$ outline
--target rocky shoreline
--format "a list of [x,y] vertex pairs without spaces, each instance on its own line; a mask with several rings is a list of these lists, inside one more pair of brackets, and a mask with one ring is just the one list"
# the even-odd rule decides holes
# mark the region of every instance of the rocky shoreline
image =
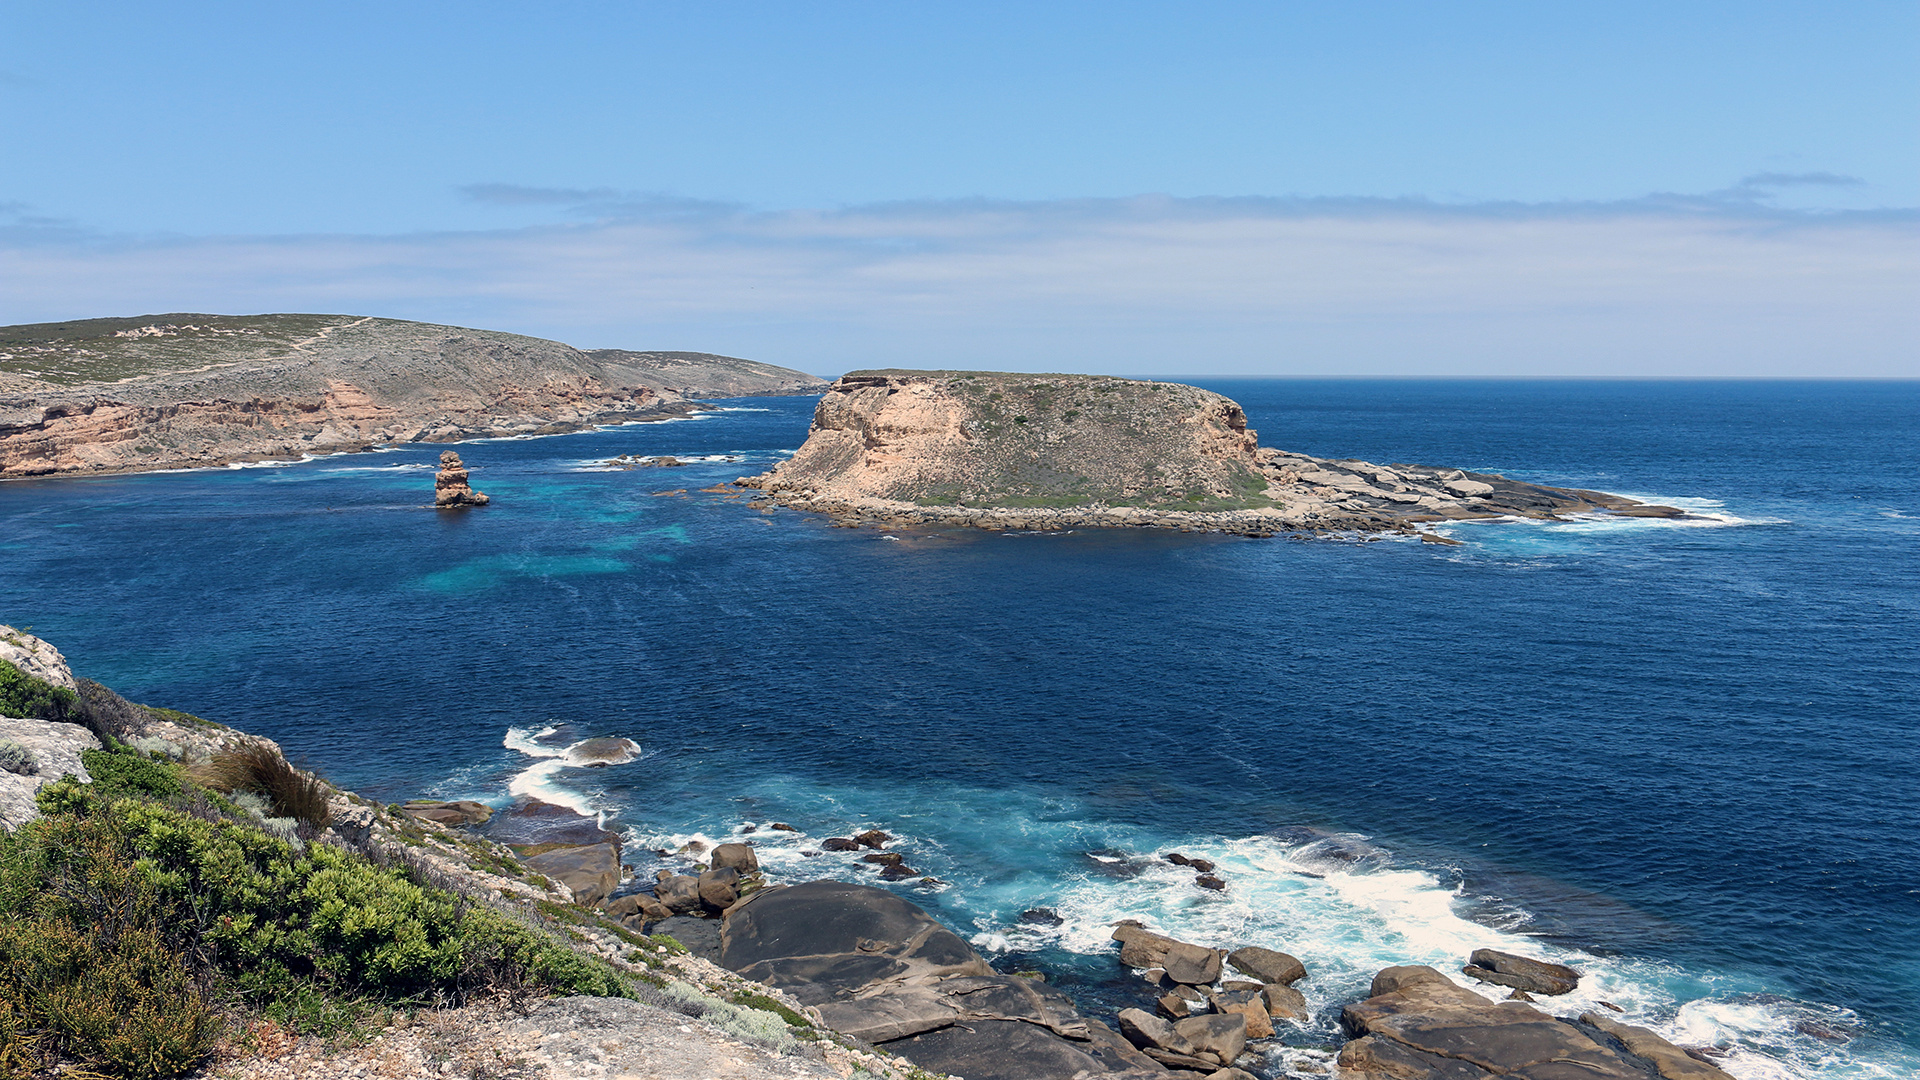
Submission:
[[364,317],[316,315],[224,316],[177,314],[0,327],[0,479],[64,475],[98,475],[287,460],[414,442],[452,442],[485,437],[561,434],[605,424],[665,420],[699,411],[698,398],[818,393],[825,382],[801,372],[712,354],[579,350],[562,343],[502,333]]
[[[1544,1003],[1579,986],[1580,973],[1558,964],[1484,948],[1464,958],[1458,977],[1417,964],[1380,970],[1364,998],[1340,1005],[1344,1042],[1310,1053],[1294,1049],[1312,1019],[1297,984],[1312,977],[1313,957],[1296,958],[1266,942],[1185,942],[1131,919],[1113,926],[1113,963],[1137,986],[1136,1006],[1091,1012],[1036,971],[1005,972],[897,890],[941,884],[912,868],[881,829],[813,840],[801,854],[839,852],[883,884],[822,879],[782,884],[761,871],[756,837],[805,835],[781,821],[740,826],[728,842],[647,853],[627,851],[619,835],[571,809],[525,798],[499,809],[480,802],[419,800],[389,807],[329,788],[324,829],[307,841],[382,854],[478,903],[563,929],[575,950],[634,978],[639,1001],[570,997],[531,1002],[480,1002],[393,1018],[369,1043],[335,1047],[255,1022],[242,1039],[225,1043],[200,1076],[243,1078],[319,1075],[490,1077],[551,1080],[628,1075],[683,1077],[867,1076],[922,1080],[941,1072],[974,1080],[1151,1080],[1165,1076],[1215,1080],[1312,1080],[1329,1072],[1354,1080],[1731,1080],[1704,1049],[1684,1049],[1621,1017],[1591,1010],[1559,1016]],[[30,634],[0,626],[0,658],[15,675],[114,702],[122,747],[188,768],[241,745],[280,751],[269,742],[192,717],[128,704],[95,685],[75,681],[58,651]],[[7,717],[0,734],[26,756],[0,773],[0,825],[12,832],[36,815],[35,792],[67,774],[88,783],[84,754],[103,742],[79,723]],[[639,753],[630,739],[592,738],[565,747],[566,760],[584,766],[625,764]],[[1166,852],[1205,891],[1233,888],[1209,860]],[[1035,908],[1022,921],[1059,924],[1054,912]]]
[[1414,533],[1438,522],[1511,518],[1554,520],[1588,514],[1676,518],[1685,512],[1606,493],[1523,483],[1503,476],[1441,467],[1321,458],[1260,446],[1237,402],[1190,386],[1085,376],[1019,376],[1000,372],[852,372],[834,383],[818,405],[807,441],[793,459],[735,484],[764,492],[768,504],[824,514],[843,525],[889,527],[961,526],[994,530],[1041,531],[1088,527],[1145,527],[1249,536]]

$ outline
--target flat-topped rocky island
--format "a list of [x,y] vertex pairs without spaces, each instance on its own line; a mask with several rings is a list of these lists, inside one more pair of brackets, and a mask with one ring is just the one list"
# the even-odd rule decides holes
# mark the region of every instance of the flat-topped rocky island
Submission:
[[792,458],[763,474],[736,480],[782,506],[827,514],[843,523],[891,526],[960,525],[994,529],[1041,530],[1087,526],[1154,527],[1248,535],[1409,532],[1435,522],[1513,517],[1552,520],[1579,513],[1678,518],[1682,511],[1601,492],[1543,486],[1456,468],[1321,458],[1262,446],[1238,404],[1218,394],[1186,385],[1083,375],[1029,375],[983,371],[853,371],[832,384],[818,404],[807,441]]

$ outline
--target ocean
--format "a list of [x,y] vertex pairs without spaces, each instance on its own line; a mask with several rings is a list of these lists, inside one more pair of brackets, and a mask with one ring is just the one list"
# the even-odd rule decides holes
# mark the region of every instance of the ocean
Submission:
[[[1240,401],[1264,444],[1324,456],[1453,466],[1683,506],[1693,518],[1451,524],[1458,545],[1097,530],[1042,534],[855,530],[700,489],[765,469],[803,441],[814,399],[739,399],[685,420],[459,446],[492,507],[456,514],[429,510],[436,445],[272,466],[0,485],[0,622],[29,626],[63,650],[76,670],[138,700],[182,709],[268,736],[338,783],[382,799],[545,797],[606,818],[644,873],[690,840],[750,835],[772,877],[878,879],[852,855],[810,855],[822,838],[878,827],[931,883],[896,884],[1009,970],[1038,969],[1096,1011],[1144,1001],[1106,942],[1113,921],[1132,916],[1189,941],[1282,948],[1305,961],[1312,1022],[1287,1030],[1269,1071],[1324,1064],[1338,1043],[1337,1013],[1382,965],[1416,962],[1455,972],[1482,945],[1569,962],[1586,976],[1557,1014],[1611,1003],[1684,1045],[1716,1047],[1742,1080],[1920,1076],[1920,383],[1812,381],[1280,381],[1201,382]],[[554,755],[572,740],[632,737],[644,750],[631,764],[587,770]],[[1229,888],[1209,893],[1164,854],[1212,858]],[[606,469],[616,454],[675,454],[683,468]],[[1035,907],[1058,913],[1059,927],[1020,918]]]

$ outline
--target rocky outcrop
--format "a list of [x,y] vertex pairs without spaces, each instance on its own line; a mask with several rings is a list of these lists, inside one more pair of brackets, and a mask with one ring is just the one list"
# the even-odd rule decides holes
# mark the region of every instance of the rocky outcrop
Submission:
[[1056,529],[1080,526],[1150,526],[1247,534],[1408,531],[1430,522],[1511,516],[1551,519],[1569,513],[1629,513],[1640,516],[1681,516],[1681,511],[1596,492],[1546,487],[1456,469],[1318,458],[1261,447],[1238,403],[1191,386],[1087,376],[891,370],[852,372],[834,383],[818,405],[807,441],[793,457],[767,473],[735,481],[786,507],[828,513],[844,522],[899,526],[955,524],[997,529]]
[[1509,1075],[1544,1080],[1647,1080],[1651,1074],[1670,1080],[1732,1080],[1723,1070],[1692,1058],[1652,1032],[1587,1014],[1575,1022],[1556,1018],[1520,1001],[1492,1002],[1456,984],[1429,966],[1384,968],[1373,980],[1370,998],[1344,1008],[1341,1019],[1354,1038],[1343,1047],[1338,1058],[1342,1076],[1362,1080],[1476,1080]]
[[720,963],[732,971],[783,990],[816,1009],[827,1026],[896,1053],[924,1068],[964,1075],[971,1080],[1071,1080],[1077,1078],[1161,1075],[1161,1067],[1099,1021],[1084,1017],[1064,994],[1039,981],[996,973],[968,944],[913,904],[883,889],[828,881],[765,889],[730,909],[722,926]]
[[100,740],[85,728],[78,725],[37,720],[0,717],[0,743],[12,743],[26,751],[31,768],[21,771],[0,769],[0,827],[10,831],[38,816],[35,796],[41,787],[70,774],[84,782],[91,780],[80,756],[81,751],[101,748]]
[[1572,968],[1491,949],[1478,949],[1471,954],[1469,964],[1463,968],[1463,973],[1477,980],[1529,992],[1552,996],[1567,994],[1578,986],[1579,976]]
[[10,626],[0,625],[0,660],[11,664],[23,673],[61,688],[72,690],[76,688],[76,683],[63,655],[51,644],[25,631]]
[[[695,393],[817,393],[823,384],[805,373],[710,354],[586,353],[561,343],[517,335],[383,319],[322,315],[219,316],[175,314],[0,327],[0,478],[194,467],[356,450],[399,442],[447,442],[482,436],[557,433],[609,422],[664,419],[694,411]],[[687,379],[687,356],[698,356],[703,378]]]
[[458,454],[453,451],[444,451],[440,456],[440,467],[435,480],[435,508],[452,508],[487,505],[491,500],[488,496],[471,488],[469,481],[469,473]]

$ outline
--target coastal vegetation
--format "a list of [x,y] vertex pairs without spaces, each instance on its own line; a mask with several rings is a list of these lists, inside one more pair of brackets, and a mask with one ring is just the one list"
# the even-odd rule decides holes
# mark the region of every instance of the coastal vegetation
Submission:
[[[306,814],[284,833],[177,764],[126,747],[83,754],[92,784],[66,777],[40,790],[41,817],[0,840],[0,1058],[7,1076],[22,1075],[55,1054],[111,1075],[141,1078],[175,1075],[203,1059],[228,1016],[262,1016],[293,1030],[333,1034],[352,1027],[376,1010],[450,1004],[480,993],[560,993],[631,997],[631,985],[621,973],[568,947],[556,933],[460,895],[422,865],[319,841],[311,802],[301,802],[302,782],[273,807]],[[222,763],[212,775],[272,790],[291,767],[263,767],[257,756]]]

